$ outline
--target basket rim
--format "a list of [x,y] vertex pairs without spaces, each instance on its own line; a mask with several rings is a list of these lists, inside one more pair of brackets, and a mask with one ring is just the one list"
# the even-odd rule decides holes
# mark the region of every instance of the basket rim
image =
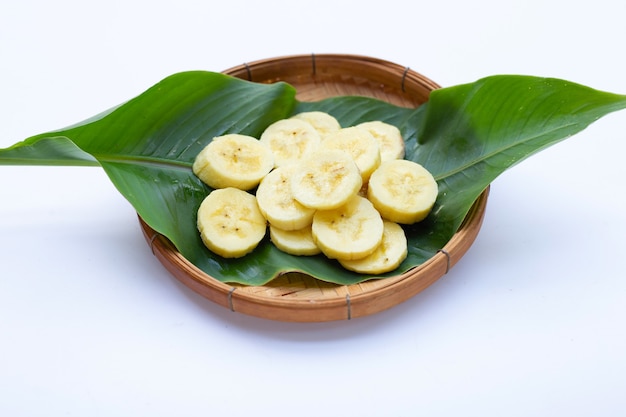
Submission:
[[246,74],[247,81],[254,81],[254,70],[273,64],[278,60],[287,64],[295,61],[310,60],[312,74],[317,74],[318,64],[323,64],[328,65],[341,60],[350,62],[359,66],[368,65],[374,65],[385,68],[388,71],[400,74],[400,79],[403,80],[411,79],[418,80],[424,85],[428,85],[433,89],[442,88],[439,84],[407,66],[403,66],[399,64],[385,59],[358,54],[332,53],[313,53],[309,54],[292,54],[269,58],[265,58],[236,65],[222,71],[224,74]]

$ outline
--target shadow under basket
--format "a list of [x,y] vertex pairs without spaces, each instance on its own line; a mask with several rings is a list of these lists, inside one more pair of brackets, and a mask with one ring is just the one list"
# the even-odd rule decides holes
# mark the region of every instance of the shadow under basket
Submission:
[[[176,279],[209,300],[235,312],[272,320],[294,322],[321,322],[351,319],[381,312],[407,300],[423,290],[447,273],[467,251],[473,243],[481,227],[489,192],[488,187],[475,202],[461,226],[448,243],[437,254],[421,265],[399,275],[346,286],[322,282],[305,274],[293,272],[282,275],[263,286],[248,286],[221,282],[202,271],[182,256],[167,238],[157,233],[139,218],[143,233],[155,256]],[[431,91],[440,87],[436,83],[406,67],[375,58],[340,54],[314,54],[280,57],[257,61],[234,67],[222,72],[243,79],[261,83],[286,82],[296,87],[298,101],[315,101],[339,95],[356,95],[372,97],[400,106],[414,108],[427,101]]]

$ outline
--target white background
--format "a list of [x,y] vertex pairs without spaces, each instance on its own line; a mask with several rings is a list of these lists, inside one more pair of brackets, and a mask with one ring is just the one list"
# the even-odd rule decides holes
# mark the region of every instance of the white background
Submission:
[[[409,301],[383,313],[350,321],[310,324],[272,322],[232,312],[203,299],[176,281],[155,259],[144,241],[134,212],[99,168],[0,167],[0,416],[317,416],[617,416],[626,413],[626,280],[624,275],[626,112],[618,112],[601,119],[586,130],[507,171],[493,183],[484,225],[473,247],[448,275]],[[624,56],[626,2],[615,0],[576,2],[536,0],[512,1],[326,1],[305,2],[271,1],[70,1],[3,1],[0,10],[0,149],[31,135],[70,125],[129,99],[173,72],[198,69],[219,71],[253,60],[293,54],[342,53],[369,55],[408,66],[447,87],[491,74],[512,73],[559,77],[616,93],[626,93],[626,63]]]

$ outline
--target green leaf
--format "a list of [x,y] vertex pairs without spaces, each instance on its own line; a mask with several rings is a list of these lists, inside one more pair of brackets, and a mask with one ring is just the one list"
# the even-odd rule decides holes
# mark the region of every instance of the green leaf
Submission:
[[55,136],[22,142],[3,150],[0,157],[0,165],[57,165],[80,166],[95,166],[99,165],[96,159],[89,154],[83,151],[73,142],[69,138],[62,136],[55,137]]
[[126,103],[69,128],[32,137],[0,152],[0,164],[101,165],[118,189],[152,228],[169,238],[181,253],[198,267],[219,280],[261,286],[283,271],[302,271],[323,280],[340,284],[352,284],[372,278],[347,271],[324,257],[295,257],[279,252],[267,239],[251,254],[239,259],[227,260],[213,254],[203,246],[195,225],[196,210],[210,189],[192,174],[191,165],[195,156],[213,137],[226,133],[243,133],[258,137],[270,123],[301,111],[320,110],[333,114],[345,127],[369,120],[381,120],[399,126],[406,140],[407,158],[422,164],[434,174],[440,187],[439,197],[433,211],[425,221],[405,228],[409,243],[409,256],[393,274],[405,271],[426,261],[446,244],[459,227],[476,198],[502,172],[537,152],[580,131],[602,116],[626,107],[626,96],[603,92],[562,80],[522,76],[493,76],[472,83],[433,91],[427,103],[416,109],[401,108],[373,99],[362,97],[338,97],[313,103],[297,102],[293,87],[283,83],[268,85],[256,84],[209,72],[187,72],[173,75]]
[[585,86],[558,79],[523,76],[493,76],[475,82],[433,92],[425,110],[425,118],[418,133],[418,141],[411,155],[413,160],[422,162],[433,173],[440,187],[440,200],[432,219],[442,226],[447,223],[452,227],[458,227],[469,208],[468,201],[474,199],[500,174],[521,161],[546,148],[579,132],[603,116],[626,107],[626,96],[598,91]]

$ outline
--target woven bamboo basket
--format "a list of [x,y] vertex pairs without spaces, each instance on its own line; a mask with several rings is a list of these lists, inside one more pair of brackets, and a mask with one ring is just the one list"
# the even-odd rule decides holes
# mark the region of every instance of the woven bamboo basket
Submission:
[[[423,264],[397,276],[346,286],[323,282],[301,273],[292,272],[280,276],[264,286],[247,286],[220,282],[194,266],[179,253],[168,239],[156,232],[139,218],[144,236],[156,257],[175,278],[209,300],[235,312],[272,320],[294,322],[320,322],[351,319],[381,312],[407,300],[423,290],[447,273],[470,248],[482,225],[489,189],[486,189],[476,201],[459,230],[440,252]],[[379,59],[362,56],[339,54],[281,56],[280,57],[256,61],[228,69],[223,73],[259,83],[287,82],[295,87],[299,101],[315,101],[338,95],[359,95],[373,97],[401,106],[414,108],[425,102],[433,89],[440,88],[437,84],[409,68]]]

